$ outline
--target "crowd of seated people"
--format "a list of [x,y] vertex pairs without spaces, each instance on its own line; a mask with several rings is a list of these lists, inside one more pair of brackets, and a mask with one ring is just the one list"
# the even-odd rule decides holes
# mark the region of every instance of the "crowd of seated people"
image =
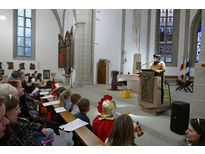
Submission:
[[[0,85],[0,145],[4,146],[9,145],[31,146],[36,145],[38,146],[43,145],[51,145],[54,140],[54,133],[59,136],[59,126],[67,123],[59,113],[55,113],[54,108],[45,108],[46,112],[42,115],[42,104],[39,94],[32,94],[35,88],[33,84],[35,81],[39,84],[38,88],[43,88],[48,86],[44,84],[40,85],[42,75],[36,71],[32,76],[21,71],[14,71],[9,79],[4,80]],[[48,83],[51,88],[51,92],[55,97],[55,99],[60,101],[60,105],[63,107],[74,116],[88,123],[86,127],[91,131],[108,146],[136,146],[135,139],[135,129],[131,117],[127,114],[117,115],[116,110],[117,108],[112,96],[106,95],[99,101],[97,106],[98,114],[91,123],[88,113],[90,110],[90,99],[80,97],[82,96],[76,93],[72,94],[72,91],[61,86],[56,86],[56,83]],[[187,136],[185,142],[190,145],[205,145],[205,119],[191,119],[189,126],[185,133]],[[68,133],[72,133],[72,137],[68,139],[72,140],[76,146],[84,145],[76,134],[72,132],[65,132]],[[38,77],[33,81],[32,81],[34,77]]]
[[[52,145],[53,140],[54,142],[53,130],[49,128],[45,128],[44,121],[40,120],[39,115],[38,109],[39,101],[29,92],[28,92],[26,87],[33,86],[25,80],[25,76],[24,72],[20,71],[13,71],[11,75],[10,79],[5,80],[0,83],[0,95],[1,99],[0,99],[3,112],[2,113],[3,118],[8,120],[8,124],[4,121],[3,127],[3,131],[2,136],[0,140],[0,145],[30,146],[37,145]],[[5,124],[6,123],[6,127]]]

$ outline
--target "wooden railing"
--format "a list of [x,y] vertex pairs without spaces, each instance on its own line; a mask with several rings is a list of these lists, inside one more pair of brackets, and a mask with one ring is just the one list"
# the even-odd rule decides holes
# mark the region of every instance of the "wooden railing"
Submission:
[[[169,76],[165,75],[165,81],[172,80],[177,81],[178,80],[178,76]],[[188,80],[193,81],[194,79],[193,75],[192,77],[191,75]]]

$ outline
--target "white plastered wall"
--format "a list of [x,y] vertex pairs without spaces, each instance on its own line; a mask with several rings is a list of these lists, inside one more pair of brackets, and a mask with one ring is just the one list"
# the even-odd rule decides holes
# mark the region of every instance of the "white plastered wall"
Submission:
[[95,26],[96,24],[95,31],[95,38],[94,57],[94,84],[96,84],[97,76],[97,64],[100,58],[101,59],[105,59],[110,60],[109,67],[109,83],[111,83],[111,71],[114,70],[120,71],[120,67],[121,47],[121,41],[122,21],[122,10],[106,10],[102,9],[104,10],[96,10],[96,21]]

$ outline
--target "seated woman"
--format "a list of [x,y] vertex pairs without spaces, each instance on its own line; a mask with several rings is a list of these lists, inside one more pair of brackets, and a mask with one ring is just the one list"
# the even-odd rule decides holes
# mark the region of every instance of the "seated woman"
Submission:
[[187,138],[186,138],[188,142],[190,142],[191,145],[196,146],[205,146],[205,119],[201,119],[197,118],[198,119],[191,119],[187,130],[185,132],[187,136]]
[[107,145],[114,146],[134,146],[136,145],[134,141],[135,137],[134,133],[134,129],[133,122],[129,115],[125,114],[122,114],[115,120],[113,128],[109,136],[106,140],[105,142]]
[[31,83],[35,83],[35,78],[36,78],[35,74],[32,74],[31,77],[30,81],[31,79]]
[[9,136],[8,127],[7,127],[9,123],[9,120],[5,117],[6,111],[5,105],[4,104],[6,100],[4,97],[0,96],[0,146],[10,146],[11,144],[9,138]]
[[42,124],[31,122],[24,118],[18,117],[18,115],[21,111],[20,112],[19,102],[18,98],[12,95],[3,95],[6,99],[5,105],[6,109],[6,114],[7,120],[8,118],[10,122],[11,134],[10,138],[11,144],[12,145],[28,146],[35,145],[41,145],[45,143],[47,145],[52,145],[52,141],[54,140],[53,134],[53,130],[49,128],[43,128]]
[[46,81],[44,80],[42,80],[42,74],[40,73],[38,73],[35,79],[35,84],[36,82],[39,86],[39,88],[41,88],[45,87],[46,83]]
[[19,104],[21,108],[21,113],[19,115],[20,117],[27,118],[32,121],[33,120],[32,118],[36,119],[35,120],[39,119],[39,114],[35,109],[31,110],[28,108],[26,100],[26,96],[24,92],[24,88],[22,86],[21,81],[17,80],[9,80],[8,83],[17,89],[18,92],[17,97],[18,97],[20,102],[19,103]]
[[18,92],[16,88],[8,83],[1,83],[0,86],[0,94],[10,94],[16,96],[18,96]]
[[105,140],[109,135],[113,127],[115,117],[116,113],[116,106],[114,101],[112,101],[112,96],[106,95],[105,95],[98,104],[98,110],[99,114],[93,121],[92,130],[95,134],[97,136],[104,142],[105,142]]

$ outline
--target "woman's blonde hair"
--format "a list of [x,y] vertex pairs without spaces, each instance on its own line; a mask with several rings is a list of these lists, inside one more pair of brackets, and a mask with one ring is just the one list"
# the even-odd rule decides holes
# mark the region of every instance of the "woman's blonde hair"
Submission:
[[16,96],[18,96],[18,91],[15,87],[8,83],[4,83],[0,84],[0,93],[3,94],[10,94]]
[[71,91],[69,90],[64,90],[60,95],[60,104],[63,106],[65,106],[64,101],[65,100],[70,96],[71,98]]

